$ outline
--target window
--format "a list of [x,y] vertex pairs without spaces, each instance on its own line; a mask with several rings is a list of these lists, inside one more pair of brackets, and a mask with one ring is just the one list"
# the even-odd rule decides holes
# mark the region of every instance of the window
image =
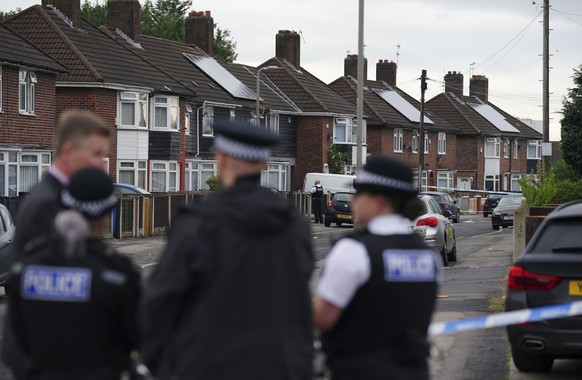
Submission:
[[151,164],[151,192],[175,192],[179,190],[178,173],[178,166],[176,162],[165,162],[153,161]]
[[274,113],[270,113],[269,112],[267,121],[268,125],[267,124],[268,130],[269,130],[277,134],[279,134],[279,114]]
[[500,139],[498,138],[488,138],[486,139],[485,148],[485,157],[494,158],[499,158],[500,156]]
[[233,122],[235,121],[236,115],[236,111],[234,109],[230,109],[229,118],[230,121]]
[[414,153],[418,153],[419,141],[419,131],[414,130],[412,133],[412,152]]
[[39,183],[44,173],[48,172],[51,162],[51,153],[33,152],[4,151],[0,153],[0,196],[16,196],[22,193],[30,192],[35,185]]
[[207,106],[203,114],[203,121],[202,132],[203,136],[213,136],[214,113],[214,107],[212,106]]
[[430,142],[428,134],[424,134],[424,153],[427,154],[429,153],[429,148]]
[[499,191],[499,175],[486,175],[485,178],[485,190],[488,191]]
[[261,185],[268,188],[275,189],[279,191],[288,191],[287,185],[288,169],[288,164],[280,164],[274,163],[269,165],[268,163],[267,170],[263,171],[261,177]]
[[437,175],[437,187],[439,187],[440,192],[440,188],[444,188],[448,189],[453,188],[453,172],[447,171],[449,172],[438,172]]
[[344,174],[349,175],[355,175],[357,169],[357,165],[345,165],[344,168]]
[[20,113],[30,114],[34,114],[35,108],[35,85],[37,82],[36,74],[34,72],[21,70],[19,72],[19,109]]
[[504,154],[504,158],[507,159],[509,158],[509,155],[510,143],[508,139],[505,139],[504,141],[503,148]]
[[403,130],[401,129],[394,129],[394,139],[393,144],[394,152],[402,152],[403,150]]
[[538,140],[531,140],[528,142],[528,146],[527,159],[541,159],[541,144],[542,142]]
[[438,135],[438,154],[444,155],[445,153],[446,155],[446,133],[444,132],[439,132]]
[[[428,172],[424,170],[422,172],[422,180],[421,185],[422,187],[426,187],[428,184]],[[414,177],[413,179],[416,186],[418,186],[418,170],[417,168],[414,172]]]
[[147,128],[148,102],[148,94],[143,92],[136,92],[124,91],[120,93],[120,103],[119,108],[120,118],[119,116],[120,123],[119,125],[123,127],[138,128]]
[[352,134],[352,120],[347,118],[336,118],[334,126],[334,143],[351,143],[353,135]]
[[135,186],[145,189],[146,188],[147,161],[118,161],[118,182]]
[[210,188],[206,183],[207,179],[216,175],[216,163],[212,162],[186,162],[185,171],[185,191],[192,191],[207,190]]
[[185,122],[185,126],[184,126],[186,135],[187,134],[190,134],[191,128],[191,115],[193,111],[191,106],[189,105],[191,104],[186,104]]
[[514,140],[514,144],[513,157],[514,159],[518,159],[518,152],[519,148],[518,141],[516,140]]
[[511,186],[510,191],[521,191],[521,187],[518,181],[520,180],[518,179],[525,177],[525,175],[523,174],[512,174],[511,177]]
[[178,97],[159,96],[155,96],[153,101],[154,105],[153,126],[157,129],[172,130],[177,131],[179,122],[179,101]]

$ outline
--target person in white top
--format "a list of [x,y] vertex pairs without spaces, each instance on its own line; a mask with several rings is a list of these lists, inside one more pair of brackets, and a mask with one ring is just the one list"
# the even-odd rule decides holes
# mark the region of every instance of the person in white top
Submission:
[[425,244],[421,238],[411,233],[409,222],[404,216],[413,217],[411,210],[418,208],[417,190],[413,183],[412,170],[407,164],[389,157],[376,157],[370,159],[353,182],[357,192],[352,205],[355,221],[365,227],[364,231],[338,241],[329,254],[317,291],[313,305],[315,326],[323,332],[323,346],[328,358],[328,365],[332,372],[332,380],[413,379],[428,379],[427,350],[426,334],[434,308],[441,263],[439,256]]

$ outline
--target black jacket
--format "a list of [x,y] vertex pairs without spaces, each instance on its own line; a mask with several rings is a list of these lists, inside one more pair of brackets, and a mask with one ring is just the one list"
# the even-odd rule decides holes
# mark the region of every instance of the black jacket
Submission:
[[118,374],[129,367],[129,352],[137,346],[136,312],[140,288],[140,275],[128,258],[115,253],[113,249],[98,240],[87,240],[87,254],[78,257],[70,258],[62,256],[60,243],[55,239],[13,266],[9,280],[8,308],[8,319],[20,351],[24,354],[29,365],[28,373],[50,373],[79,373],[103,370]]
[[160,379],[212,379],[216,380],[297,379],[311,380],[312,364],[312,330],[311,299],[308,285],[313,264],[308,225],[289,203],[273,192],[244,179],[232,187],[217,193],[186,211],[173,223],[166,250],[150,279],[140,310],[142,353],[145,362]]

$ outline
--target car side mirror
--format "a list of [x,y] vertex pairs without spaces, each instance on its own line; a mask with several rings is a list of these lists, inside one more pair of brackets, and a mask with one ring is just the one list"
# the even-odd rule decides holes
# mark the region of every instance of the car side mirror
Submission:
[[452,212],[449,210],[444,210],[444,215],[448,218],[450,218],[452,216]]

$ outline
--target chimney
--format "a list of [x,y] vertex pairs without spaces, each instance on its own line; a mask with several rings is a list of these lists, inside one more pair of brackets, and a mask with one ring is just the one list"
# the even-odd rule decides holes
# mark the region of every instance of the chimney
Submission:
[[140,39],[140,12],[141,8],[139,0],[109,0],[107,3],[107,24],[109,28],[118,29],[127,35],[134,42],[139,43]]
[[470,80],[470,84],[469,95],[471,96],[475,96],[479,98],[483,101],[487,103],[488,101],[488,79],[483,75],[473,75]]
[[81,0],[42,0],[42,6],[52,5],[70,19],[74,26],[79,26],[81,19],[81,8],[80,4]]
[[[348,54],[344,61],[344,77],[350,76],[357,79],[357,70],[358,54]],[[367,79],[367,66],[368,66],[366,57],[364,59],[364,83]]]
[[196,45],[210,56],[214,56],[214,23],[210,11],[201,12],[203,11],[194,11],[189,13],[189,14],[185,21],[185,43],[191,45]]
[[449,71],[444,77],[445,87],[445,93],[452,93],[456,96],[460,98],[463,96],[463,91],[464,81],[463,76],[460,72],[452,71],[454,72]]
[[386,82],[390,86],[396,87],[396,83],[397,63],[387,60],[379,60],[376,66],[376,81],[382,81]]
[[289,62],[296,68],[300,68],[300,37],[298,33],[294,31],[284,30],[280,30],[276,36],[276,57],[285,59]]

